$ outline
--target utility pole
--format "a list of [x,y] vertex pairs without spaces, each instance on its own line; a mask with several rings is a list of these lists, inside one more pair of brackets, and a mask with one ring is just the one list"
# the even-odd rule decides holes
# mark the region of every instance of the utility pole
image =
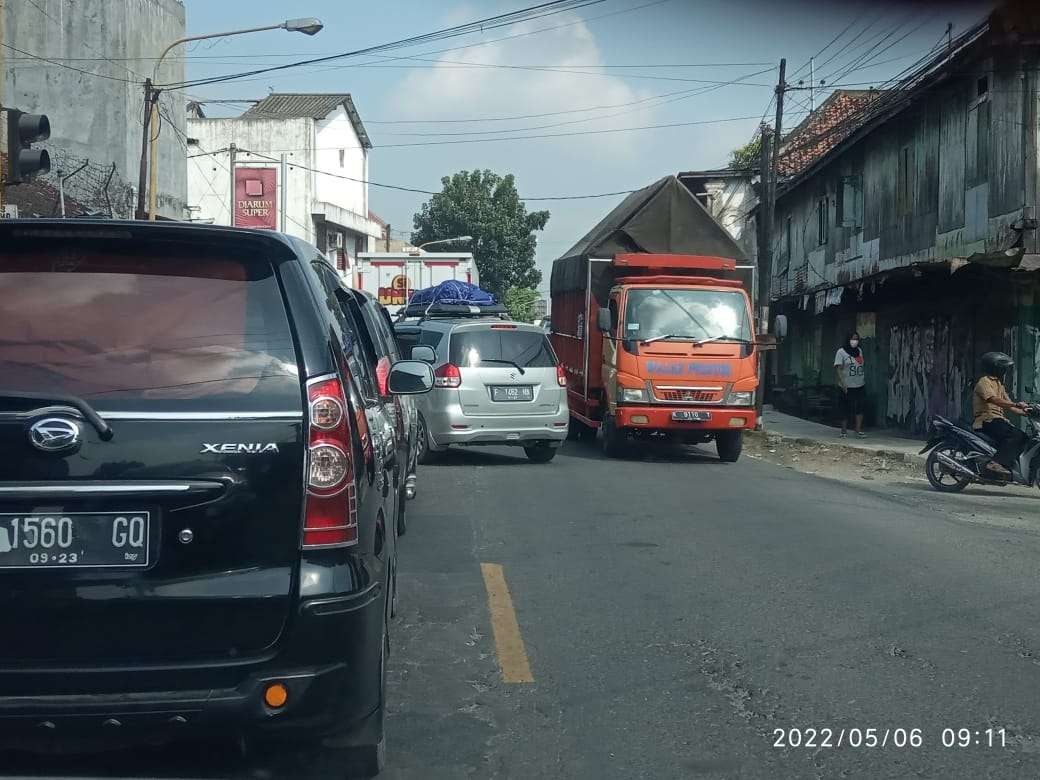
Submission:
[[[761,198],[757,226],[758,250],[757,255],[757,277],[758,287],[755,291],[759,322],[759,333],[764,334],[768,333],[769,301],[772,273],[771,257],[773,240],[772,211],[767,205],[772,202],[770,196],[772,163],[771,156],[771,139],[768,126],[763,124],[760,130],[760,192]],[[756,428],[760,429],[764,399],[767,352],[758,351],[758,384],[759,390],[756,394]]]
[[153,92],[151,79],[146,79],[144,85],[144,106],[141,153],[139,167],[139,176],[137,196],[136,219],[141,220],[148,218],[146,207],[147,199],[148,171],[148,162],[150,135],[151,126],[150,122],[153,109]]
[[229,223],[233,228],[235,225],[236,189],[235,171],[236,163],[237,148],[235,144],[231,143],[228,150],[229,154],[229,174],[230,196],[229,201],[230,213]]
[[[769,140],[767,130],[763,127],[760,155],[762,200],[759,211],[762,226],[759,232],[759,303],[760,333],[765,334],[769,333],[769,300],[773,271],[772,258],[776,200],[783,115],[784,96],[786,89],[786,59],[780,59],[779,77],[776,89],[776,113],[772,144]],[[759,391],[756,395],[757,427],[761,427],[761,418],[766,376],[765,362],[760,351],[759,370]]]
[[[7,161],[6,157],[7,139],[7,124],[6,115],[2,103],[0,103],[0,218],[4,217],[5,197],[7,170]],[[0,32],[2,32],[2,6],[0,6]],[[2,62],[2,56],[0,56],[0,62]]]
[[280,230],[282,233],[286,232],[287,187],[286,173],[287,171],[287,158],[286,153],[280,153],[280,163],[279,178],[281,185],[281,205],[279,217]]
[[815,112],[815,84],[814,57],[810,57],[810,114]]
[[390,252],[391,236],[391,224],[387,223],[386,227],[385,238],[385,250],[388,254]]

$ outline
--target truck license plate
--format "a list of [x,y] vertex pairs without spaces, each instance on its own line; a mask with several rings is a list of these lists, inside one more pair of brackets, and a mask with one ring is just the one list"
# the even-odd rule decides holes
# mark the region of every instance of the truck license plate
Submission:
[[711,420],[711,413],[706,411],[698,411],[681,410],[677,411],[673,411],[671,417],[673,421],[695,421],[702,422]]

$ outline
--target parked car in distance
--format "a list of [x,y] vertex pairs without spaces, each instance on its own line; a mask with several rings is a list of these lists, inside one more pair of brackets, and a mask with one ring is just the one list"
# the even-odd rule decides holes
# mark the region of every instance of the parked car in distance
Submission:
[[550,462],[567,436],[568,412],[565,375],[543,330],[535,325],[504,320],[499,316],[483,314],[459,314],[450,307],[442,307],[448,310],[443,317],[433,308],[425,318],[400,320],[395,327],[399,343],[410,351],[410,357],[428,359],[434,367],[435,387],[431,393],[415,399],[419,414],[419,441],[420,463],[450,446],[504,445],[523,447],[529,459],[538,463]]
[[[316,248],[278,233],[159,222],[0,220],[0,536],[0,718],[0,747],[47,751],[226,735],[253,744],[284,740],[287,749],[331,753],[332,764],[373,776],[383,765],[389,619],[396,591],[396,536],[391,527],[398,495],[390,488],[398,454],[385,446],[353,326],[330,293],[330,268]],[[389,368],[387,386],[391,394],[428,392],[435,381],[429,364],[402,360]]]

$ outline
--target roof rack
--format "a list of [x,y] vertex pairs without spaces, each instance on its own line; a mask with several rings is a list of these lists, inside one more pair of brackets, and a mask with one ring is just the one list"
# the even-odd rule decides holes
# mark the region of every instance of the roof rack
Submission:
[[509,312],[503,304],[496,304],[488,306],[479,306],[467,304],[454,304],[435,302],[427,304],[409,304],[400,310],[397,317],[398,321],[410,318],[419,318],[420,321],[428,319],[441,318],[468,318],[495,317],[501,319],[509,318]]

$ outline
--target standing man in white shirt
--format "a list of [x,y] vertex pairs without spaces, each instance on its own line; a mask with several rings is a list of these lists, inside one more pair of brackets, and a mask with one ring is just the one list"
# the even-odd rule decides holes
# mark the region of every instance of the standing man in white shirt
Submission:
[[853,332],[848,337],[844,346],[838,349],[835,356],[834,364],[837,381],[844,394],[844,413],[840,437],[846,438],[849,420],[854,422],[856,435],[861,438],[866,437],[862,430],[863,422],[863,407],[865,395],[865,371],[864,358],[860,345],[860,337],[858,333]]

